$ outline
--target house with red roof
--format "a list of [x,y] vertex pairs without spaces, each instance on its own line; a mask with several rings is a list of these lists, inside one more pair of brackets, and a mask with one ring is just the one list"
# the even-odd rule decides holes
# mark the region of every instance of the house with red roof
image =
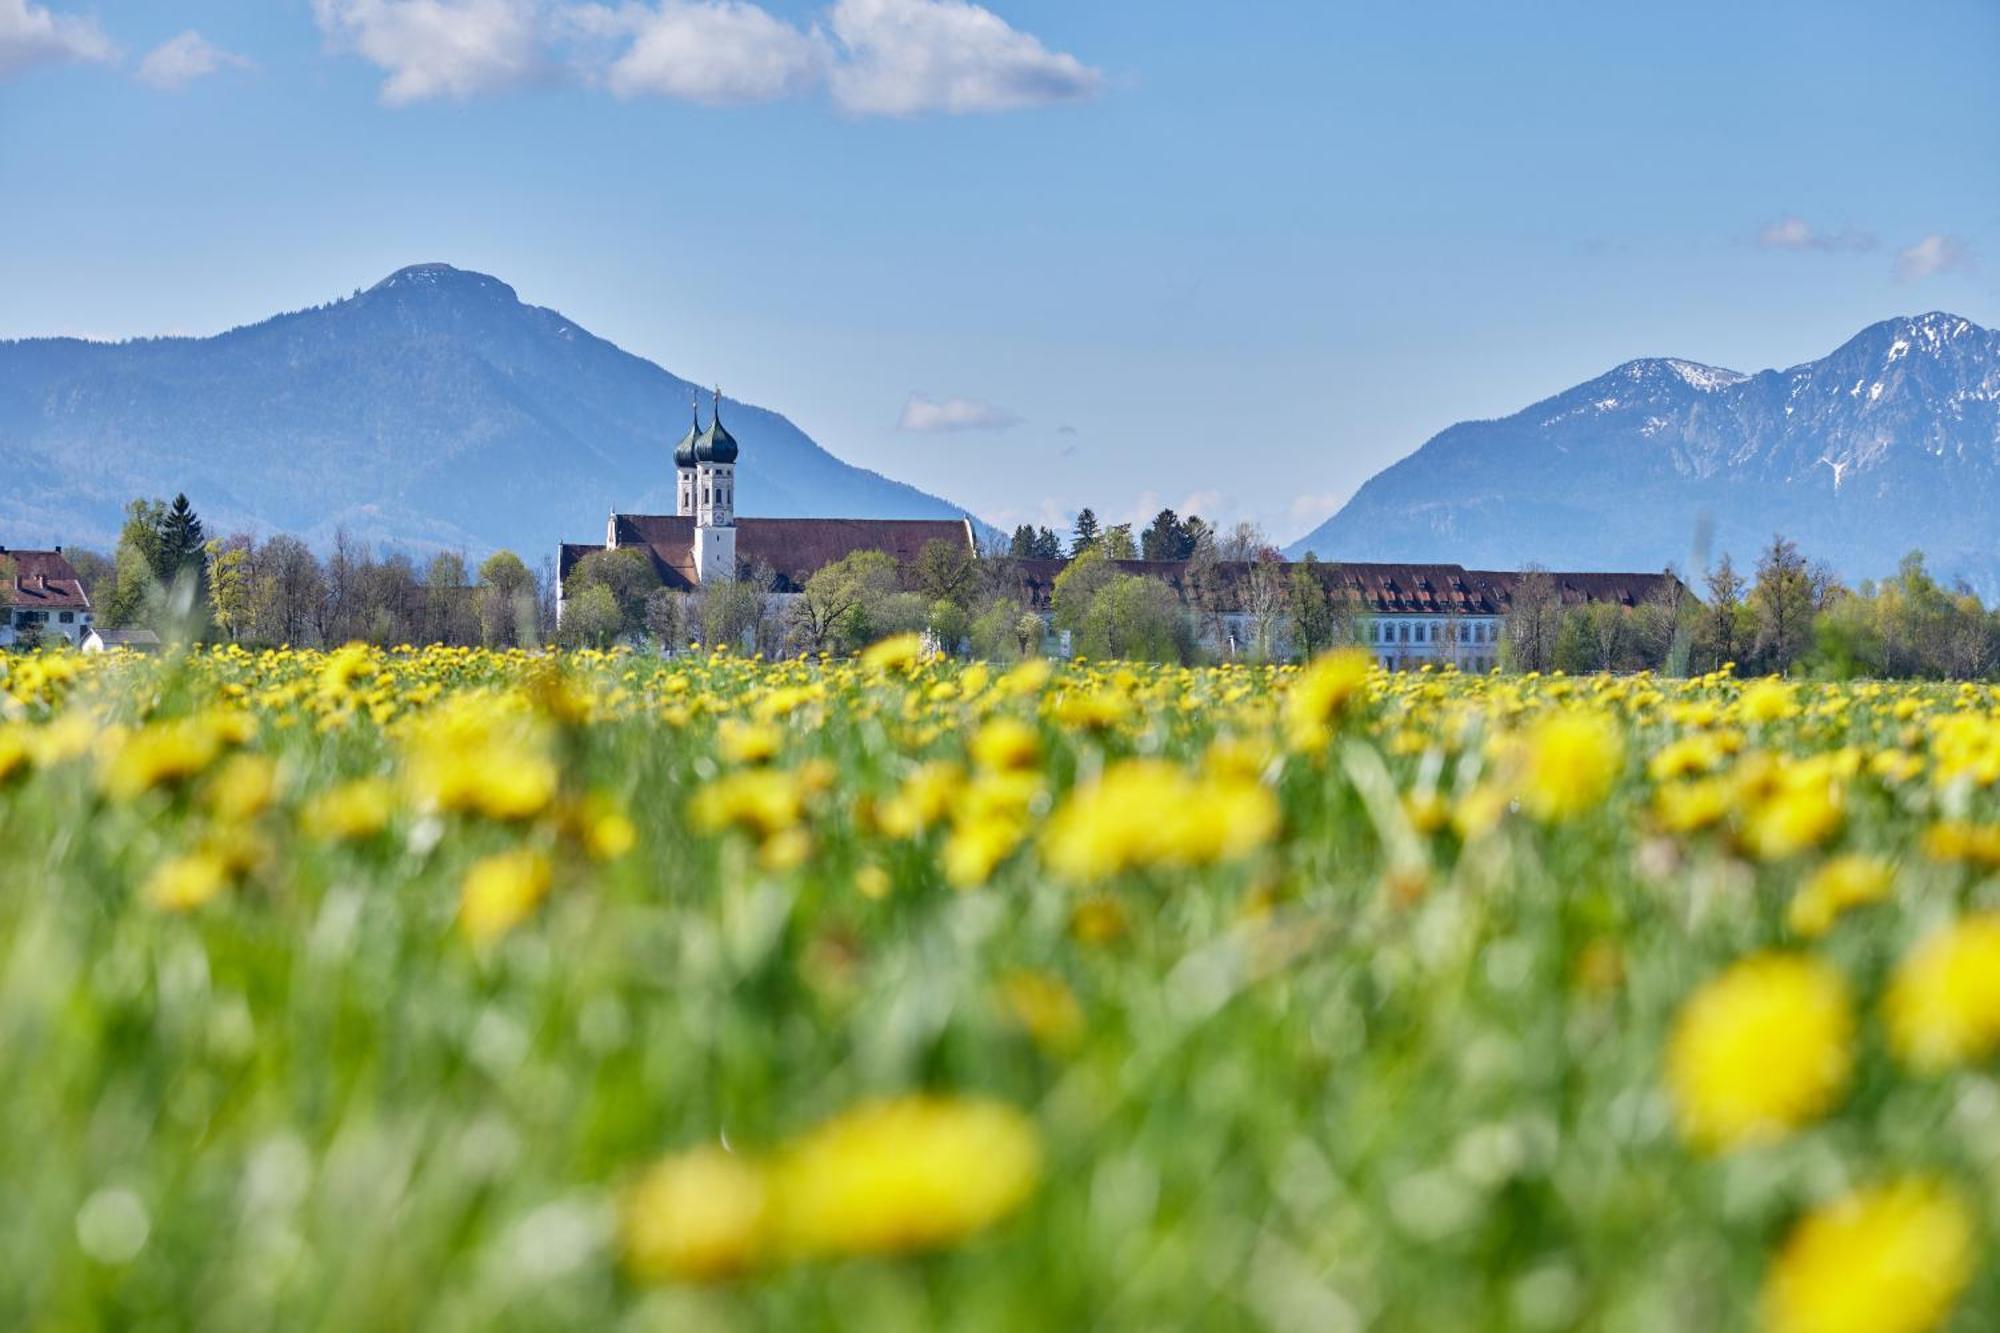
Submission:
[[76,647],[90,631],[94,620],[91,600],[80,578],[59,547],[52,550],[24,550],[0,547],[0,635],[0,649],[31,643],[51,644],[60,641]]

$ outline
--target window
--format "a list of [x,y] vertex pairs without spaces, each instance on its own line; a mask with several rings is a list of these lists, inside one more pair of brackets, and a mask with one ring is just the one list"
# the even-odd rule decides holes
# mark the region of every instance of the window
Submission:
[[59,617],[60,623],[67,624],[73,623],[74,619],[73,613],[65,611],[60,613]]
[[1400,632],[1401,642],[1406,644],[1410,642],[1410,625],[1406,622],[1400,626]]
[[1414,642],[1419,643],[1425,642],[1425,626],[1420,623],[1415,628],[1415,637]]

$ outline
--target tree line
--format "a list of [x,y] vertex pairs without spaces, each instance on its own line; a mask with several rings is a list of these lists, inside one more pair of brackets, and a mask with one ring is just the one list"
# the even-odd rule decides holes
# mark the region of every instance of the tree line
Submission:
[[[173,638],[319,647],[353,641],[498,646],[649,644],[665,649],[724,644],[776,655],[847,653],[892,633],[922,632],[942,650],[1000,661],[1048,651],[1051,630],[1083,656],[1191,663],[1220,656],[1293,661],[1344,643],[1371,643],[1369,609],[1313,556],[1288,564],[1254,524],[1222,530],[1197,516],[1162,510],[1140,534],[1080,509],[1067,539],[1026,525],[978,555],[950,542],[931,542],[906,566],[881,551],[860,551],[814,572],[800,589],[784,588],[774,570],[752,564],[692,591],[665,587],[649,554],[630,548],[589,553],[568,572],[560,627],[552,561],[535,570],[504,549],[473,565],[460,553],[377,552],[339,531],[324,556],[292,535],[211,537],[187,496],[131,502],[114,552],[67,551],[105,627],[146,626]],[[1555,574],[1532,566],[1517,580],[1497,658],[1507,670],[1704,672],[1732,663],[1739,673],[1982,679],[2000,672],[2000,618],[1967,585],[1942,585],[1913,552],[1890,578],[1851,586],[1777,535],[1744,574],[1726,553],[1691,586],[1674,577],[1639,607],[1565,600]],[[1174,562],[1173,581],[1119,567],[1130,559]],[[1065,560],[1045,590],[1028,561]],[[1438,627],[1446,643],[1464,643],[1458,617],[1446,615]]]
[[422,561],[396,551],[377,552],[339,530],[324,558],[299,538],[283,534],[260,537],[246,531],[212,538],[184,493],[170,502],[145,498],[129,503],[113,555],[78,548],[64,552],[91,597],[98,623],[108,628],[146,627],[173,639],[233,642],[256,646],[328,646],[357,641],[388,645],[407,643],[533,647],[548,640],[554,617],[552,570],[546,567],[538,575],[511,551],[496,551],[473,568],[462,553],[441,551]]

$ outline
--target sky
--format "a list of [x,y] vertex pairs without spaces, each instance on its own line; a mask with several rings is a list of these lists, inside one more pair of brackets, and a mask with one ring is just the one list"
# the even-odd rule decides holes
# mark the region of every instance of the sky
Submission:
[[1676,3],[1100,0],[0,0],[0,337],[205,334],[340,297],[410,263],[441,261],[484,272],[674,373],[785,413],[836,455],[941,494],[994,523],[1066,526],[1079,505],[1117,522],[1170,506],[1292,540],[1332,513],[1366,479],[1454,421],[1507,414],[1638,355],[1673,355],[1749,371],[1817,358],[1875,320],[1934,309],[2000,323],[2000,5],[1990,1]]

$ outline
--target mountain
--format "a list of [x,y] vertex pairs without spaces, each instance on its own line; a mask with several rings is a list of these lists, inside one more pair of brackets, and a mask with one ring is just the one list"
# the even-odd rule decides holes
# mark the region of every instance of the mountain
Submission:
[[[189,493],[212,534],[246,528],[292,532],[323,545],[341,527],[357,538],[415,549],[462,548],[474,556],[503,545],[534,561],[562,540],[595,540],[609,511],[672,513],[672,447],[687,428],[696,386],[587,332],[554,310],[525,305],[505,282],[441,264],[403,269],[354,297],[206,338],[158,338],[111,344],[57,338],[0,342],[0,464],[10,481],[0,492],[0,543],[23,546],[55,541],[106,546],[115,539],[124,504],[133,497]],[[776,412],[724,399],[723,418],[741,445],[739,512],[768,516],[958,517],[963,511],[941,499],[839,460]]]
[[1651,570],[1686,561],[1705,531],[1711,553],[1731,552],[1741,568],[1779,531],[1851,579],[1891,573],[1902,554],[1922,548],[1933,570],[1991,593],[2000,586],[2000,334],[1955,315],[1936,312],[1873,324],[1823,359],[1753,375],[1676,359],[1637,360],[1504,419],[1455,424],[1365,484],[1347,505],[1290,550],[1346,560],[1447,560],[1473,567],[1513,567],[1535,561],[1551,567]]

